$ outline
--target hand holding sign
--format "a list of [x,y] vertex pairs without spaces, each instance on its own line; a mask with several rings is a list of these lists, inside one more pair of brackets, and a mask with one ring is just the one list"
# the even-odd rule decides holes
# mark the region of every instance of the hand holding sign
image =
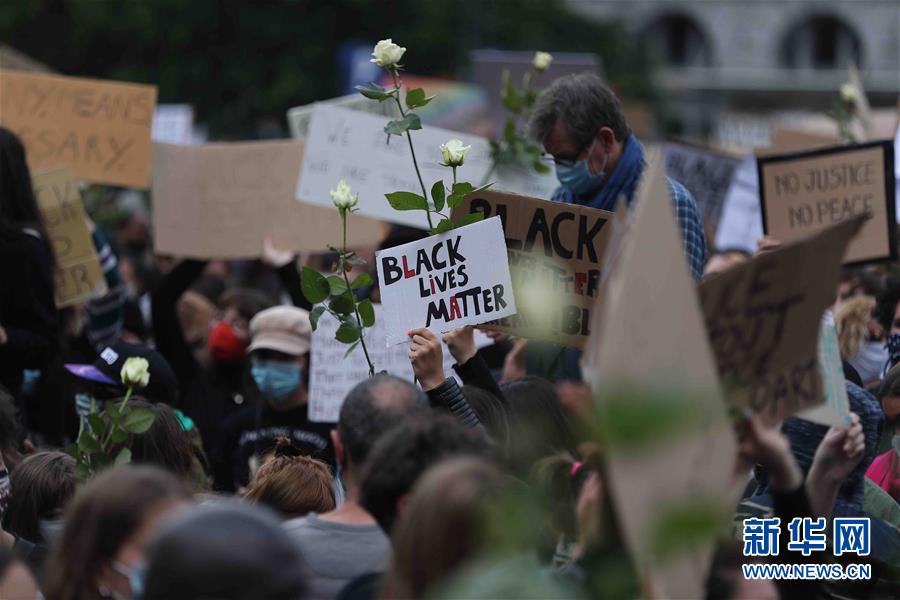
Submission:
[[441,344],[437,337],[429,330],[425,328],[418,328],[409,332],[410,340],[410,349],[409,356],[415,375],[424,391],[430,390],[440,385],[446,379],[443,369],[443,358]]

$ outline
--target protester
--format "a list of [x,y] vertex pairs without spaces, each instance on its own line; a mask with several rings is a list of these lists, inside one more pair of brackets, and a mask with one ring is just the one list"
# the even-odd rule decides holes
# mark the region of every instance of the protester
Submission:
[[37,600],[41,599],[37,583],[34,577],[24,563],[20,561],[10,549],[0,545],[0,598],[15,600]]
[[335,509],[335,500],[332,488],[333,478],[327,465],[320,461],[296,454],[289,442],[282,437],[277,443],[273,457],[265,461],[257,471],[244,496],[249,503],[264,505],[274,510],[286,520],[306,516],[309,512],[324,513]]
[[882,375],[900,361],[900,313],[898,313],[900,302],[900,279],[893,278],[886,281],[883,291],[876,296],[876,303],[874,315],[884,332],[888,357],[888,361],[882,370]]
[[863,388],[879,382],[888,359],[888,354],[884,340],[884,330],[873,314],[875,307],[875,300],[868,296],[855,296],[837,305],[834,316],[841,358],[853,367],[863,383]]
[[[560,186],[554,191],[553,200],[615,212],[620,196],[630,205],[633,201],[645,164],[643,147],[631,131],[616,97],[597,75],[589,73],[559,77],[540,94],[530,116],[529,133],[552,156]],[[688,264],[694,280],[702,277],[707,258],[707,244],[702,221],[691,193],[678,182],[667,178]]]
[[218,600],[296,600],[306,597],[306,581],[299,567],[300,556],[296,547],[279,525],[277,518],[259,507],[226,504],[217,506],[197,506],[176,517],[162,527],[152,542],[147,554],[146,584],[142,600],[204,600],[214,598]]
[[77,482],[76,461],[70,455],[57,451],[42,451],[28,456],[15,469],[11,475],[12,492],[7,510],[3,516],[3,530],[16,537],[14,550],[28,565],[38,578],[42,577],[44,564],[49,547],[56,541],[63,524],[63,513],[74,495]]
[[325,423],[316,423],[309,420],[307,408],[310,340],[311,330],[308,312],[297,307],[279,306],[260,311],[250,322],[250,340],[251,374],[262,400],[258,406],[246,406],[229,418],[224,424],[222,442],[215,455],[215,485],[222,490],[233,490],[247,485],[251,477],[251,460],[258,464],[262,456],[274,448],[277,438],[284,437],[299,448],[304,455],[324,461],[331,469],[335,467],[334,451],[329,434],[330,426]]
[[3,517],[11,490],[10,478],[9,473],[20,464],[23,458],[21,450],[24,434],[22,425],[19,420],[14,398],[0,385],[0,518]]
[[21,389],[26,369],[41,370],[58,350],[57,341],[59,322],[55,305],[53,271],[55,263],[32,187],[31,175],[26,161],[25,150],[19,138],[8,129],[0,126],[0,384],[16,395]]
[[97,476],[80,489],[66,513],[64,526],[47,566],[47,580],[44,590],[46,600],[75,600],[102,597],[140,598],[142,594],[146,550],[150,540],[162,523],[187,504],[189,496],[183,484],[174,476],[155,467],[145,466],[123,466],[110,469]]
[[408,598],[424,598],[434,593],[441,583],[453,576],[469,562],[477,559],[491,538],[491,509],[497,510],[503,490],[504,475],[490,464],[475,458],[456,458],[438,464],[425,473],[412,490],[403,514],[398,520],[393,538],[394,554],[391,571],[385,578],[383,593],[385,597]]
[[132,463],[137,464],[149,464],[157,466],[193,484],[198,492],[207,489],[209,483],[207,479],[207,461],[199,442],[193,442],[184,418],[168,405],[147,403],[138,397],[130,401],[129,406],[133,409],[145,408],[154,414],[153,422],[147,431],[137,434],[132,434],[127,444],[131,451]]
[[423,393],[409,382],[387,374],[379,374],[356,385],[344,399],[336,429],[331,434],[346,491],[346,501],[334,510],[286,522],[284,526],[301,548],[303,568],[309,573],[310,596],[317,598],[333,597],[355,578],[370,573],[382,573],[387,568],[390,556],[390,541],[371,514],[360,503],[360,475],[373,447],[385,433],[410,417],[426,410],[427,400]]
[[750,259],[750,254],[744,250],[734,249],[716,250],[709,258],[704,269],[703,276],[705,277],[728,270],[736,266],[744,263]]

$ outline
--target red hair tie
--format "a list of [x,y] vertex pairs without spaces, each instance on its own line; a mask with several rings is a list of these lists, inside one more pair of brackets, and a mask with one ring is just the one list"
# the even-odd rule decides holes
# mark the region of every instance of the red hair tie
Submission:
[[570,477],[575,477],[584,464],[580,461],[576,461],[572,463],[570,470]]

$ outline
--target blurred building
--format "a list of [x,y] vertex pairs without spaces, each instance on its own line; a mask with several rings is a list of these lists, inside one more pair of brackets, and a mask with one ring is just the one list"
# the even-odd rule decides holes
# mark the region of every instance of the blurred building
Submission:
[[717,115],[727,112],[761,112],[774,109],[828,109],[840,84],[847,80],[847,67],[852,60],[858,65],[872,106],[896,106],[900,82],[900,1],[890,0],[566,0],[572,11],[597,20],[621,20],[638,38],[660,66],[659,82],[686,132],[695,134],[709,132]]

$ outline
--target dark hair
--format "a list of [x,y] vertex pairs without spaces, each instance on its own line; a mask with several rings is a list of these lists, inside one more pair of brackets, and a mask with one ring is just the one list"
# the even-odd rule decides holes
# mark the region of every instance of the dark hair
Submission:
[[878,388],[877,393],[878,399],[882,401],[889,396],[900,396],[900,365],[897,365],[889,369]]
[[389,374],[378,374],[356,385],[347,395],[341,407],[337,428],[342,443],[353,465],[360,469],[368,457],[372,447],[382,435],[399,422],[404,414],[412,412],[418,407],[425,408],[428,404],[427,397],[420,389],[407,381]]
[[299,551],[279,522],[270,512],[259,507],[226,504],[214,506],[198,506],[177,517],[163,527],[153,541],[149,550],[144,600],[166,600],[173,598],[188,600],[216,598],[223,600],[296,600],[303,597],[306,587],[301,568],[302,560]]
[[11,393],[4,387],[0,384],[0,451],[17,449],[22,441],[23,431],[15,401]]
[[897,305],[900,300],[900,279],[896,278],[891,278],[886,281],[883,290],[876,297],[876,304],[873,315],[878,321],[884,329],[886,337],[890,334],[891,329]]
[[244,497],[248,502],[267,506],[275,510],[284,518],[295,518],[305,516],[310,512],[323,513],[335,509],[335,499],[332,487],[333,478],[328,466],[324,462],[305,456],[275,456],[260,466]]
[[494,394],[480,387],[472,385],[466,385],[462,387],[463,394],[492,440],[505,452],[508,448],[510,432],[506,408]]
[[40,520],[61,518],[63,511],[74,495],[77,480],[75,459],[62,451],[43,451],[26,457],[10,474],[12,492],[7,509],[3,517],[3,528],[18,538],[22,538],[36,544],[47,543],[51,541],[43,539],[40,529]]
[[546,379],[533,376],[528,376],[502,384],[501,389],[506,399],[510,426],[510,458],[513,468],[521,475],[526,475],[538,460],[555,453],[564,452],[576,459],[579,455],[577,449],[577,441],[567,416],[563,411],[554,385]]
[[552,82],[538,97],[529,122],[529,134],[540,144],[547,137],[557,122],[562,122],[571,137],[580,145],[586,145],[597,136],[598,130],[602,127],[609,127],[613,132],[616,140],[621,142],[629,135],[630,131],[616,95],[604,83],[600,77],[592,73],[582,73],[563,76]]
[[66,512],[63,531],[51,553],[44,592],[48,600],[72,600],[96,595],[95,582],[103,566],[114,560],[122,545],[139,529],[150,512],[169,502],[188,499],[189,495],[183,483],[173,475],[157,467],[124,465],[104,471],[80,489]]
[[190,477],[194,462],[194,448],[188,433],[184,430],[173,409],[168,404],[152,403],[139,399],[130,401],[130,405],[133,409],[142,408],[147,409],[154,413],[154,421],[148,430],[143,433],[132,435],[128,444],[132,454],[132,463],[156,465],[178,476],[186,479]]
[[442,459],[459,455],[490,456],[489,446],[484,436],[474,429],[467,428],[451,417],[443,415],[419,415],[406,419],[382,437],[373,448],[361,479],[361,504],[377,521],[384,531],[390,534],[396,518],[398,500],[409,492],[419,478],[428,468]]
[[234,287],[227,290],[220,296],[218,304],[219,308],[225,308],[229,306],[234,306],[242,317],[249,320],[258,313],[275,305],[271,298],[259,291],[254,289],[238,287]]
[[31,176],[26,159],[24,146],[17,135],[5,127],[0,127],[0,233],[18,230],[27,227],[37,229],[46,241],[43,223],[32,186]]

